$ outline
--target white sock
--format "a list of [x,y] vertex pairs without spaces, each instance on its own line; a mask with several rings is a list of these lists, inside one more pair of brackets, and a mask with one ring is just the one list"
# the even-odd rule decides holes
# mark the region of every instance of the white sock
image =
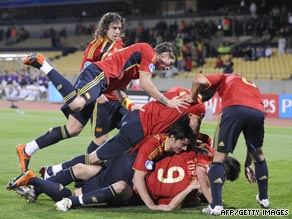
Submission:
[[53,166],[52,167],[53,174],[55,174],[61,171],[62,169],[63,171],[62,164],[58,164]]
[[82,200],[83,195],[79,195],[78,198],[80,204],[83,205],[84,205],[83,198]]
[[36,151],[40,149],[38,145],[35,140],[32,141],[26,144],[25,151],[26,154],[30,156],[34,154]]
[[44,62],[41,68],[40,69],[41,71],[47,75],[53,68],[45,59]]

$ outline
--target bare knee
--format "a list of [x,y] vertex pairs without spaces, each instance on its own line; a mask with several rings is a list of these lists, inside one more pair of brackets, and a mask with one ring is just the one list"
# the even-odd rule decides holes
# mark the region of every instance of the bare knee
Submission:
[[257,149],[253,152],[251,152],[251,155],[256,162],[262,161],[266,158],[264,156],[262,147]]
[[117,195],[119,200],[127,200],[131,198],[133,194],[133,190],[132,189],[125,181],[119,181],[113,184],[112,185],[113,188]]
[[124,191],[127,187],[129,185],[124,181],[119,181],[117,182],[112,185],[115,190],[116,193],[120,193]]
[[80,135],[78,134],[80,134],[84,127],[77,119],[70,115],[68,121],[66,125],[67,130],[72,138],[73,137]]
[[78,96],[68,105],[71,110],[75,112],[80,111],[82,110],[86,103],[83,97],[79,96]]
[[82,175],[85,171],[86,173],[86,167],[87,165],[80,163],[77,164],[72,167],[72,172],[73,170],[74,175],[77,179],[81,179],[82,177]]
[[94,152],[93,150],[93,152],[89,154],[89,161],[91,165],[96,165],[101,163],[102,162],[98,157],[95,150]]

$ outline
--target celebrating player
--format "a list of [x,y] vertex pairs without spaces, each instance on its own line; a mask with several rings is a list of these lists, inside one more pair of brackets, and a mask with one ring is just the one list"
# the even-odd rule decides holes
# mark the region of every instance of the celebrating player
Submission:
[[[23,62],[24,64],[32,66],[39,69],[46,74],[60,93],[63,96],[69,110],[75,111],[79,111],[87,105],[94,101],[103,93],[116,90],[119,100],[122,101],[123,95],[120,91],[126,87],[132,79],[139,79],[140,81],[141,88],[152,97],[170,108],[175,108],[180,111],[179,107],[186,107],[187,103],[180,99],[175,98],[171,99],[166,98],[157,88],[151,80],[152,73],[155,69],[168,69],[176,61],[176,47],[172,44],[168,42],[164,42],[157,45],[154,49],[148,43],[137,43],[115,52],[102,61],[91,63],[83,70],[77,79],[75,86],[74,86],[47,62],[42,54],[33,54],[27,57]],[[125,106],[130,106],[130,103],[126,103]]]
[[[262,147],[264,136],[264,112],[262,98],[259,90],[255,84],[245,78],[235,74],[217,74],[205,76],[200,74],[193,82],[191,91],[193,102],[197,102],[198,93],[202,89],[206,89],[217,92],[222,99],[222,111],[215,134],[214,141],[215,152],[213,162],[209,171],[209,177],[211,185],[212,195],[212,203],[206,208],[202,212],[209,214],[219,215],[223,208],[222,197],[222,188],[225,180],[223,163],[229,153],[232,153],[236,146],[240,133],[243,132],[247,148],[247,153],[245,165],[247,178],[252,184],[254,176],[258,184],[258,189],[259,193],[256,197],[256,201],[264,208],[269,208],[268,187],[268,170]],[[255,177],[254,175],[251,167],[252,157],[254,161],[255,171]]]
[[[86,106],[80,112],[69,112],[64,109],[64,113],[68,119],[67,124],[63,126],[54,127],[42,135],[27,144],[21,144],[17,146],[17,151],[19,158],[22,171],[27,170],[30,158],[37,150],[42,149],[58,142],[61,140],[77,136],[82,130],[91,116],[92,131],[96,138],[92,141],[88,147],[88,151],[90,152],[96,149],[98,145],[102,144],[106,139],[106,134],[114,128],[119,128],[121,118],[129,111],[124,107],[122,106],[113,93],[109,92],[99,97],[97,101],[94,101]],[[123,43],[120,36],[123,32],[124,26],[124,19],[119,14],[110,12],[103,15],[100,20],[97,28],[95,32],[95,38],[87,47],[84,54],[80,71],[81,70],[91,63],[97,61],[104,59],[108,54],[118,49],[123,48]]]

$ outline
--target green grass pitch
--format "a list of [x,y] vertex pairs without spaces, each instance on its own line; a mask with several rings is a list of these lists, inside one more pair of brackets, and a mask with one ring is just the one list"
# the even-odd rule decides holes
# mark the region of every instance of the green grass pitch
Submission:
[[[14,109],[0,109],[0,135],[1,143],[0,147],[1,153],[0,179],[1,185],[0,194],[1,218],[6,219],[27,218],[32,219],[43,218],[41,219],[81,218],[112,219],[116,218],[123,219],[149,218],[153,219],[158,218],[175,219],[182,218],[186,219],[207,218],[215,218],[211,216],[202,215],[201,210],[205,205],[201,205],[195,208],[181,209],[170,212],[164,212],[150,211],[146,206],[110,208],[102,206],[98,207],[87,207],[71,210],[67,212],[57,212],[54,206],[54,202],[44,195],[40,196],[36,203],[32,204],[28,204],[24,199],[19,197],[12,191],[6,191],[6,183],[12,178],[18,176],[20,172],[17,156],[15,150],[15,146],[20,143],[26,143],[48,130],[48,128],[67,123],[61,112],[48,112],[28,111],[20,112]],[[272,217],[257,217],[260,218],[292,218],[292,127],[284,127],[266,126],[264,150],[268,163],[270,179],[269,180],[269,192],[271,207],[273,209],[289,209],[289,216],[283,217],[276,216]],[[55,145],[39,151],[35,153],[30,162],[30,168],[37,173],[40,167],[46,165],[55,164],[69,159],[85,152],[88,144],[91,140],[90,125],[88,125],[80,136],[60,142]],[[258,205],[255,201],[255,196],[257,193],[257,186],[249,184],[245,178],[242,170],[238,180],[232,183],[228,182],[224,185],[223,196],[225,208],[248,209],[260,209]],[[245,157],[245,150],[244,141],[241,135],[233,156],[241,162],[242,168]],[[212,138],[215,127],[215,122],[204,122],[201,128],[201,132],[209,134]],[[246,218],[256,218],[254,217],[243,217]]]

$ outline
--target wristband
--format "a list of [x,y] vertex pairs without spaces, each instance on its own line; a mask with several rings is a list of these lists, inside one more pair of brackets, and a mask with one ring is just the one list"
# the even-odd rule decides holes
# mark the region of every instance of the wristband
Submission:
[[130,111],[131,107],[135,104],[127,97],[126,97],[124,98],[123,98],[121,103],[123,107],[124,107]]

